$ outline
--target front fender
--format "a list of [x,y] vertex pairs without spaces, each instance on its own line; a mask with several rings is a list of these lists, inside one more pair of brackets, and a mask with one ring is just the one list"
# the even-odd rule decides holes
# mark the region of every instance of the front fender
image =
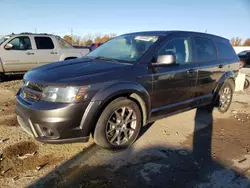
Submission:
[[146,89],[141,85],[137,83],[131,82],[118,82],[120,83],[115,83],[109,86],[108,86],[97,93],[92,99],[92,101],[102,101],[102,104],[104,104],[111,100],[112,99],[117,97],[115,96],[120,96],[130,94],[135,94],[141,98],[145,105],[146,110],[146,114],[145,114],[148,118],[151,107],[151,104],[150,97]]
[[106,105],[114,99],[120,96],[129,96],[133,98],[139,102],[141,109],[142,107],[143,119],[144,124],[149,116],[149,115],[151,107],[150,98],[148,93],[146,89],[142,86],[136,83],[130,82],[118,82],[120,83],[115,83],[106,87],[99,91],[96,95],[92,97],[91,101],[88,106],[82,118],[82,120],[79,128],[81,129],[85,129],[89,133],[93,131],[95,127],[95,125],[98,119],[101,112]]

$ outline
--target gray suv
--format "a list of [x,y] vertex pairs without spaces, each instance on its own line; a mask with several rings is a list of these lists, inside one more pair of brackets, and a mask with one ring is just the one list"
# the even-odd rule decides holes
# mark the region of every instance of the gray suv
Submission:
[[217,107],[220,113],[225,113],[229,108],[232,100],[235,84],[235,78],[239,70],[239,60],[229,41],[221,37],[202,33],[179,31],[151,31],[126,34],[113,38],[88,54],[85,58],[75,59],[58,63],[52,63],[32,70],[25,74],[22,86],[17,94],[17,102],[16,109],[18,121],[24,130],[40,141],[50,143],[59,143],[88,141],[90,135],[94,136],[94,141],[99,145],[108,149],[119,149],[127,147],[135,141],[143,125],[174,114],[201,107],[205,107],[211,112],[212,107]]

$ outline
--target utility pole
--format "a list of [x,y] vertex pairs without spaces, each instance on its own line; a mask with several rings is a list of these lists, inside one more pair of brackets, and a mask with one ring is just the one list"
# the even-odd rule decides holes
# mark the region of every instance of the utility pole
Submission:
[[71,44],[73,47],[73,29],[71,29]]

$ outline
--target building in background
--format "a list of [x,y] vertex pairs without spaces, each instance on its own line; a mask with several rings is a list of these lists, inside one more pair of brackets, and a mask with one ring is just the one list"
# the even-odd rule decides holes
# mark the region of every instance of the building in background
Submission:
[[250,46],[237,46],[233,47],[235,51],[237,54],[241,52],[246,50],[250,50]]

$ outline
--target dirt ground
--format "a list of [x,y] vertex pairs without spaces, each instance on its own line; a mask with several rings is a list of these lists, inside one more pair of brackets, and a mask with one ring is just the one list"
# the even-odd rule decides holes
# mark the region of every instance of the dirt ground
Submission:
[[[250,188],[250,89],[242,92],[235,93],[232,105],[228,113],[222,115],[215,110],[211,114],[202,109],[185,112],[156,122],[143,128],[140,136],[133,146],[124,151],[114,152],[104,150],[95,145],[92,140],[87,143],[56,145],[39,143],[22,131],[17,122],[14,110],[15,102],[15,94],[20,86],[21,80],[13,80],[0,83],[0,187],[173,187],[177,188],[192,187],[202,188],[233,187]],[[250,71],[246,68],[246,73],[250,75]]]

